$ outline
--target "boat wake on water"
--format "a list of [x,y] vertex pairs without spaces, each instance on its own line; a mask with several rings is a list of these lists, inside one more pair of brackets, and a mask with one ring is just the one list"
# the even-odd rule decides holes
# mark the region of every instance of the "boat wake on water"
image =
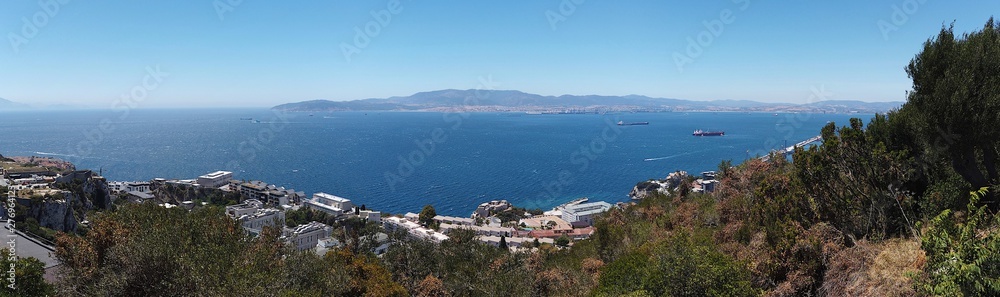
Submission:
[[644,159],[644,161],[653,161],[669,159],[677,157],[682,156],[688,155],[701,152],[708,151],[706,150],[698,150],[700,151],[695,151],[677,154],[669,156],[664,157],[650,158]]
[[76,155],[66,154],[51,153],[43,152],[37,152],[36,150],[35,154],[40,155],[46,155],[55,156],[66,157],[79,158],[83,158],[81,157]]

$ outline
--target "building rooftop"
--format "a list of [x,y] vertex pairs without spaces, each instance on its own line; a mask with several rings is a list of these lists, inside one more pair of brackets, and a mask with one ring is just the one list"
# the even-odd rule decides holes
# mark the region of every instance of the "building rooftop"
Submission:
[[241,202],[243,203],[232,205],[226,206],[226,210],[237,209],[259,208],[263,206],[262,202],[256,199],[248,199]]
[[142,199],[150,199],[154,198],[154,195],[148,193],[137,191],[129,191],[128,194],[139,198]]
[[243,215],[238,218],[239,221],[261,218],[277,215],[281,211],[277,209],[259,209],[255,211],[255,212]]
[[294,234],[301,234],[325,229],[328,225],[314,221],[309,223],[300,225],[295,227],[292,232]]
[[318,197],[336,202],[342,203],[351,202],[351,200],[346,198],[341,197],[330,194],[319,192],[321,193],[316,193],[314,194],[314,198]]
[[433,220],[440,221],[446,221],[459,222],[467,224],[474,224],[475,220],[471,218],[454,217],[438,215],[433,218]]
[[224,171],[218,171],[203,175],[198,178],[213,179],[214,179],[222,177],[226,175],[232,175],[232,172]]
[[606,211],[612,207],[609,203],[601,201],[597,202],[587,203],[568,206],[563,210],[564,212],[573,213],[578,215],[586,213],[590,213],[590,211],[596,210],[600,210],[599,212]]
[[429,239],[439,242],[445,240],[449,238],[448,236],[442,233],[438,232],[434,230],[425,228],[416,223],[402,218],[395,217],[385,218],[384,222],[393,224],[405,229],[412,235],[417,237]]
[[267,188],[267,184],[261,181],[251,181],[242,184],[242,187],[245,187],[260,191],[261,190],[263,190]]

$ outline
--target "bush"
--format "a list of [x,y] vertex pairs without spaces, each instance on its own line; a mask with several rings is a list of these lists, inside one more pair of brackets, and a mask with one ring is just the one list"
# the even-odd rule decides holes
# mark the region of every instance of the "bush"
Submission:
[[967,207],[968,217],[963,220],[951,210],[945,210],[929,222],[928,228],[922,237],[922,247],[927,253],[926,275],[919,288],[923,293],[935,295],[960,296],[1000,296],[1000,231],[1000,215],[988,212],[985,206],[976,206],[980,198],[986,194],[987,189],[983,188],[973,193]]
[[760,291],[752,287],[751,275],[744,265],[735,261],[729,256],[717,250],[711,239],[706,237],[689,235],[686,231],[681,231],[672,236],[648,247],[648,255],[638,251],[631,252],[604,267],[597,291],[598,295],[615,296],[629,294],[644,294],[636,292],[641,291],[654,296],[759,296]]

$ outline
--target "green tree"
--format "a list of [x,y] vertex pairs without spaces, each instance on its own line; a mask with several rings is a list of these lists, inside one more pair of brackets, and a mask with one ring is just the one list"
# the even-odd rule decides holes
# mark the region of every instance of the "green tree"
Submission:
[[0,250],[0,265],[6,273],[10,269],[14,270],[14,279],[13,288],[7,278],[9,275],[5,273],[2,288],[0,288],[0,296],[45,296],[53,294],[53,286],[45,282],[44,277],[45,272],[44,263],[35,258],[10,257],[9,249],[4,248]]
[[760,294],[751,285],[751,276],[743,265],[734,261],[730,257],[718,251],[710,240],[706,239],[699,240],[683,231],[682,231],[661,244],[655,249],[644,280],[644,289],[653,295],[660,296],[667,294],[674,296],[755,296]]
[[[771,205],[787,209],[787,217],[807,226],[823,221],[831,222],[835,227],[859,238],[871,236],[879,238],[885,235],[910,233],[912,225],[914,198],[896,191],[907,181],[912,179],[913,168],[904,153],[889,150],[884,139],[878,134],[888,121],[885,116],[875,115],[867,131],[861,119],[851,118],[849,126],[837,128],[834,122],[828,123],[821,131],[823,139],[822,146],[806,149],[795,149],[793,174],[801,183],[801,187],[781,175],[772,175],[776,180],[767,181],[759,184],[759,193],[772,197],[773,201],[784,205]],[[773,211],[762,209],[762,213],[773,213]],[[803,199],[804,195],[812,199]],[[774,181],[788,181],[779,183]]]
[[[109,296],[244,296],[248,295],[283,296],[406,296],[405,288],[393,281],[388,270],[371,253],[356,254],[348,249],[340,249],[321,258],[310,251],[296,252],[279,239],[280,230],[266,227],[260,234],[248,234],[219,207],[198,208],[192,211],[164,208],[151,204],[130,204],[112,212],[101,213],[92,219],[92,228],[85,236],[61,235],[57,240],[55,256],[62,262],[65,269],[56,295]],[[366,232],[366,227],[353,227],[360,235]]]
[[63,235],[57,239],[55,255],[67,270],[60,288],[63,292],[79,292],[86,295],[117,296],[130,295],[156,296],[173,295],[223,295],[266,294],[277,291],[281,288],[282,255],[288,252],[288,248],[278,240],[280,231],[266,227],[261,234],[253,238],[241,228],[238,223],[226,216],[220,207],[199,208],[190,212],[178,209],[167,209],[148,203],[139,205],[128,205],[116,211],[103,213],[93,219],[91,230],[83,237]]
[[647,270],[647,266],[649,262],[649,257],[642,254],[633,252],[625,255],[605,266],[601,271],[597,292],[604,295],[611,296],[617,296],[640,290],[643,288],[644,275]]
[[437,215],[435,210],[432,205],[425,205],[419,215],[418,220],[422,225],[426,226],[430,226],[434,222],[433,218]]
[[[1000,137],[1000,105],[1000,49],[1000,29],[991,17],[982,30],[968,33],[956,38],[952,26],[942,28],[938,35],[924,43],[922,51],[915,56],[906,68],[906,72],[914,83],[903,109],[913,109],[919,124],[920,136],[931,152],[946,155],[955,171],[975,188],[988,187],[1000,181],[998,170],[998,144]],[[994,211],[1000,208],[993,193],[989,193],[982,201]]]
[[565,235],[562,235],[555,240],[555,243],[557,246],[564,247],[568,246],[571,240],[570,239],[570,238]]
[[505,238],[505,236],[501,236],[500,240],[498,245],[501,250],[505,251],[509,250],[509,248]]

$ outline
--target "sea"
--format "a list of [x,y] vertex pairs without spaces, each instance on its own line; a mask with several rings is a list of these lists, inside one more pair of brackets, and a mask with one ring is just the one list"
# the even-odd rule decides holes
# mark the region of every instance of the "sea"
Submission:
[[[439,214],[466,217],[482,202],[502,199],[521,207],[547,209],[578,198],[614,203],[629,200],[628,193],[638,182],[662,178],[679,169],[693,174],[716,169],[723,159],[736,164],[817,135],[825,124],[847,125],[850,118],[857,117],[869,121],[871,114],[744,113],[740,112],[684,112],[532,115],[521,113],[361,112],[284,112],[265,109],[134,109],[130,110],[93,110],[0,112],[0,154],[7,156],[38,156],[59,158],[73,162],[77,168],[99,171],[110,181],[144,181],[156,178],[189,179],[218,170],[232,171],[239,180],[258,180],[311,194],[323,192],[351,199],[359,205],[389,213],[419,212],[424,205],[433,204]],[[723,137],[695,137],[693,130],[726,131]],[[645,125],[619,126],[618,122],[649,122]]]

